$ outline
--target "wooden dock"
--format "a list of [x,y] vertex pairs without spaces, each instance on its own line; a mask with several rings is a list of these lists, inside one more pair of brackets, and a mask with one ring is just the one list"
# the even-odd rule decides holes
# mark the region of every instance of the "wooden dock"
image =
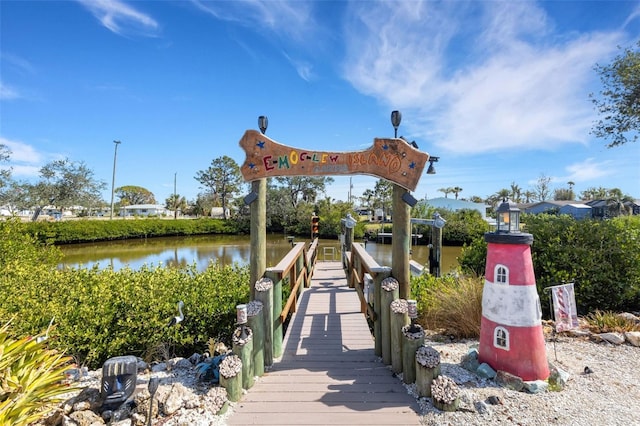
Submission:
[[302,295],[297,312],[293,315],[283,343],[284,354],[234,406],[233,412],[226,421],[230,425],[416,425],[420,424],[419,407],[414,397],[409,395],[402,383],[374,353],[374,342],[364,315],[360,311],[360,303],[356,291],[348,287],[341,262],[318,262],[310,286]]

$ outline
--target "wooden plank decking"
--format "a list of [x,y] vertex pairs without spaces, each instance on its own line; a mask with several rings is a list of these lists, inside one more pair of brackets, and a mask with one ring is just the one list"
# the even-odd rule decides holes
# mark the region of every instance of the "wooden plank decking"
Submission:
[[292,318],[283,343],[284,354],[273,366],[235,405],[234,410],[226,422],[230,425],[261,424],[266,425],[419,425],[419,408],[415,398],[408,395],[400,380],[392,376],[392,371],[375,356],[374,345],[365,317],[360,311],[360,302],[354,289],[348,288],[346,278],[340,262],[322,262],[317,264],[310,288],[304,290],[297,312]]

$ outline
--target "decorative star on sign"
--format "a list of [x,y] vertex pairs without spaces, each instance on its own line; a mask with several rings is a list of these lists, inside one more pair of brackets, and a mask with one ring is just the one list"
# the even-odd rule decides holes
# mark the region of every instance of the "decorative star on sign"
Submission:
[[263,141],[259,141],[256,145],[262,149],[266,148],[265,147],[265,142]]
[[416,163],[412,161],[409,165],[410,169],[414,169],[416,165]]
[[390,147],[386,144],[385,144],[382,146],[383,150],[388,150],[389,148]]
[[255,167],[255,163],[249,163],[248,165],[250,169],[253,169]]

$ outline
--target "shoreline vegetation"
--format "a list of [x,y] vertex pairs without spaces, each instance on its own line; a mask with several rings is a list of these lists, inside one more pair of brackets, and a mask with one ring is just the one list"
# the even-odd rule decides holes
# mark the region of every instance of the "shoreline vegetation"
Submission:
[[[234,328],[236,306],[249,300],[249,267],[211,265],[201,273],[192,265],[184,268],[150,267],[132,270],[56,268],[63,253],[53,243],[107,239],[167,235],[167,228],[175,235],[237,231],[237,221],[216,219],[172,220],[160,219],[97,221],[90,220],[25,223],[11,219],[0,222],[0,315],[0,325],[11,323],[10,334],[15,337],[41,336],[47,331],[47,346],[71,356],[77,365],[95,368],[111,357],[130,353],[150,361],[202,352],[210,340],[228,342]],[[526,231],[534,235],[532,257],[544,318],[550,318],[548,297],[543,288],[565,281],[574,281],[579,316],[602,312],[593,319],[618,328],[609,312],[636,312],[640,304],[640,217],[623,217],[602,221],[590,220],[578,221],[567,216],[539,215],[523,215]],[[418,301],[421,325],[428,329],[444,329],[448,335],[473,337],[479,330],[478,314],[481,310],[482,277],[486,260],[486,244],[480,235],[464,248],[459,259],[460,273],[441,277],[425,275],[411,279],[411,297]],[[183,300],[185,320],[174,327],[168,327],[169,320],[176,315],[176,303]],[[478,319],[468,325],[465,319]]]

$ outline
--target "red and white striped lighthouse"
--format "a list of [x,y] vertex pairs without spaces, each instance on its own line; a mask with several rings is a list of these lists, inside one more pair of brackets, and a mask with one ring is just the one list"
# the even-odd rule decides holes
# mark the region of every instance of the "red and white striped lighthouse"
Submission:
[[484,234],[488,245],[482,308],[482,314],[479,353],[479,361],[488,363],[494,370],[502,370],[515,375],[526,381],[543,380],[550,376],[541,321],[541,311],[539,297],[537,293],[530,248],[534,238],[531,234],[519,232],[519,209],[511,203],[505,201],[498,207],[497,232]]

